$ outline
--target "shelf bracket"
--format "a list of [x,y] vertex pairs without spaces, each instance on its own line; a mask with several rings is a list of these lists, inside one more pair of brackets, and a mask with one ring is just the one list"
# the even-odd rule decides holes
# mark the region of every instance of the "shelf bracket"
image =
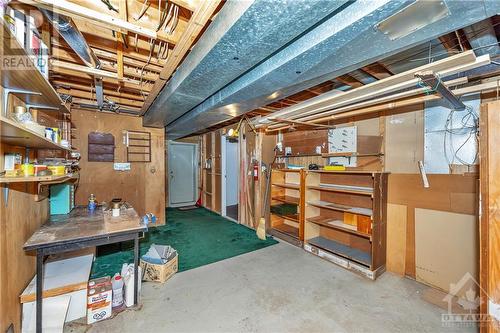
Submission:
[[59,108],[57,107],[50,106],[38,104],[27,104],[25,105],[28,113],[32,108],[35,109],[53,110],[59,110]]
[[6,208],[8,205],[9,188],[9,184],[4,184],[2,188],[3,192],[4,200],[4,204]]
[[2,114],[7,117],[8,100],[9,94],[15,94],[13,95],[19,94],[32,95],[36,95],[40,96],[43,94],[41,93],[27,90],[23,89],[9,88],[4,88],[3,91],[3,105]]

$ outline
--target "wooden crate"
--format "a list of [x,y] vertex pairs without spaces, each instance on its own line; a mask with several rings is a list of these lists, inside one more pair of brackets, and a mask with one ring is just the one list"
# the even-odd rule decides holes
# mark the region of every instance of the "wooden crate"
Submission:
[[164,283],[175,274],[178,270],[178,254],[174,258],[165,264],[159,265],[161,264],[154,264],[150,263],[140,260],[140,264],[141,268],[144,273],[143,278],[144,281],[148,281]]

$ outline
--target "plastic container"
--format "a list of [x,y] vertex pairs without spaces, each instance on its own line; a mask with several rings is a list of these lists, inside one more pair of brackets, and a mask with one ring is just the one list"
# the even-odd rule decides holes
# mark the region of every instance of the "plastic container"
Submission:
[[90,194],[88,201],[88,210],[92,211],[96,209],[97,205],[97,203],[96,198],[94,194]]
[[61,176],[65,174],[65,166],[63,165],[57,165],[55,166],[50,166],[46,167],[50,170],[51,170],[52,174],[57,176]]
[[124,301],[123,296],[123,292],[124,282],[120,274],[116,273],[113,277],[112,282],[113,297],[112,298],[112,307],[114,308],[122,306]]
[[[122,276],[124,280],[124,295],[125,295],[124,299],[126,307],[130,307],[134,306],[134,265],[130,264],[124,263],[121,270]],[[138,284],[138,302],[140,296],[141,286],[141,282],[142,270],[140,266],[138,268],[138,277],[139,275]]]
[[23,173],[24,177],[33,176],[35,175],[34,165],[29,163],[26,163],[21,165],[21,169]]

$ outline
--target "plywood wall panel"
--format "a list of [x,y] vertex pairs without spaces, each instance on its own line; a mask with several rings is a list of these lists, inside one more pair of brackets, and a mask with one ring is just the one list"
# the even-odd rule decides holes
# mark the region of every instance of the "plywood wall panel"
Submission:
[[415,208],[421,208],[451,212],[472,215],[478,215],[478,175],[446,175],[434,174],[428,175],[430,187],[424,189],[420,174],[395,174],[391,173],[389,176],[388,197],[388,203],[403,205],[407,206],[407,211],[405,275],[416,278],[415,249]]
[[[165,160],[164,129],[142,128],[142,118],[126,116],[89,111],[73,110],[72,115],[72,121],[77,129],[78,135],[73,144],[80,151],[82,158],[80,162],[81,169],[79,185],[76,194],[76,204],[86,204],[91,193],[95,194],[98,201],[108,201],[117,196],[131,203],[141,216],[149,211],[155,214],[161,224],[165,223]],[[88,162],[87,157],[87,136],[89,132],[94,131],[113,134],[115,138],[115,162],[126,162],[126,147],[123,142],[123,137],[126,130],[146,131],[152,134],[152,161],[145,163],[131,163],[131,171],[114,171],[112,162]]]
[[406,237],[407,215],[407,208],[405,205],[391,204],[387,204],[387,249],[386,270],[397,274],[403,276],[405,275],[406,249]]
[[[35,258],[33,254],[24,252],[23,245],[34,232],[47,220],[49,212],[47,199],[35,203],[34,199],[37,189],[34,183],[15,183],[9,185],[7,205],[6,207],[4,191],[0,193],[0,307],[0,331],[5,332],[10,324],[14,325],[15,332],[21,332],[21,306],[18,297],[35,274]],[[15,152],[20,151],[1,144],[0,149],[1,156],[5,152]]]
[[407,113],[399,113],[390,115],[385,117],[385,171],[396,173],[419,173],[418,161],[424,159],[424,105],[420,104],[417,106],[412,106]]
[[416,208],[415,213],[416,265],[416,277],[417,281],[436,287],[446,292],[452,293],[459,297],[465,297],[466,287],[455,291],[450,289],[450,284],[457,284],[466,274],[470,274],[474,279],[478,281],[478,216]]

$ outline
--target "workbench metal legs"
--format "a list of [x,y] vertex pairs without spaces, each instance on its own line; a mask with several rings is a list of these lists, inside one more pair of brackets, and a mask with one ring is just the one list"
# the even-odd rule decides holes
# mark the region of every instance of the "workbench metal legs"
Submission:
[[136,234],[134,240],[134,305],[138,305],[138,284],[139,274],[138,270],[139,260],[139,234]]
[[36,256],[36,333],[42,333],[42,313],[43,299],[42,295],[43,291],[43,264],[44,256],[42,251],[37,251]]

